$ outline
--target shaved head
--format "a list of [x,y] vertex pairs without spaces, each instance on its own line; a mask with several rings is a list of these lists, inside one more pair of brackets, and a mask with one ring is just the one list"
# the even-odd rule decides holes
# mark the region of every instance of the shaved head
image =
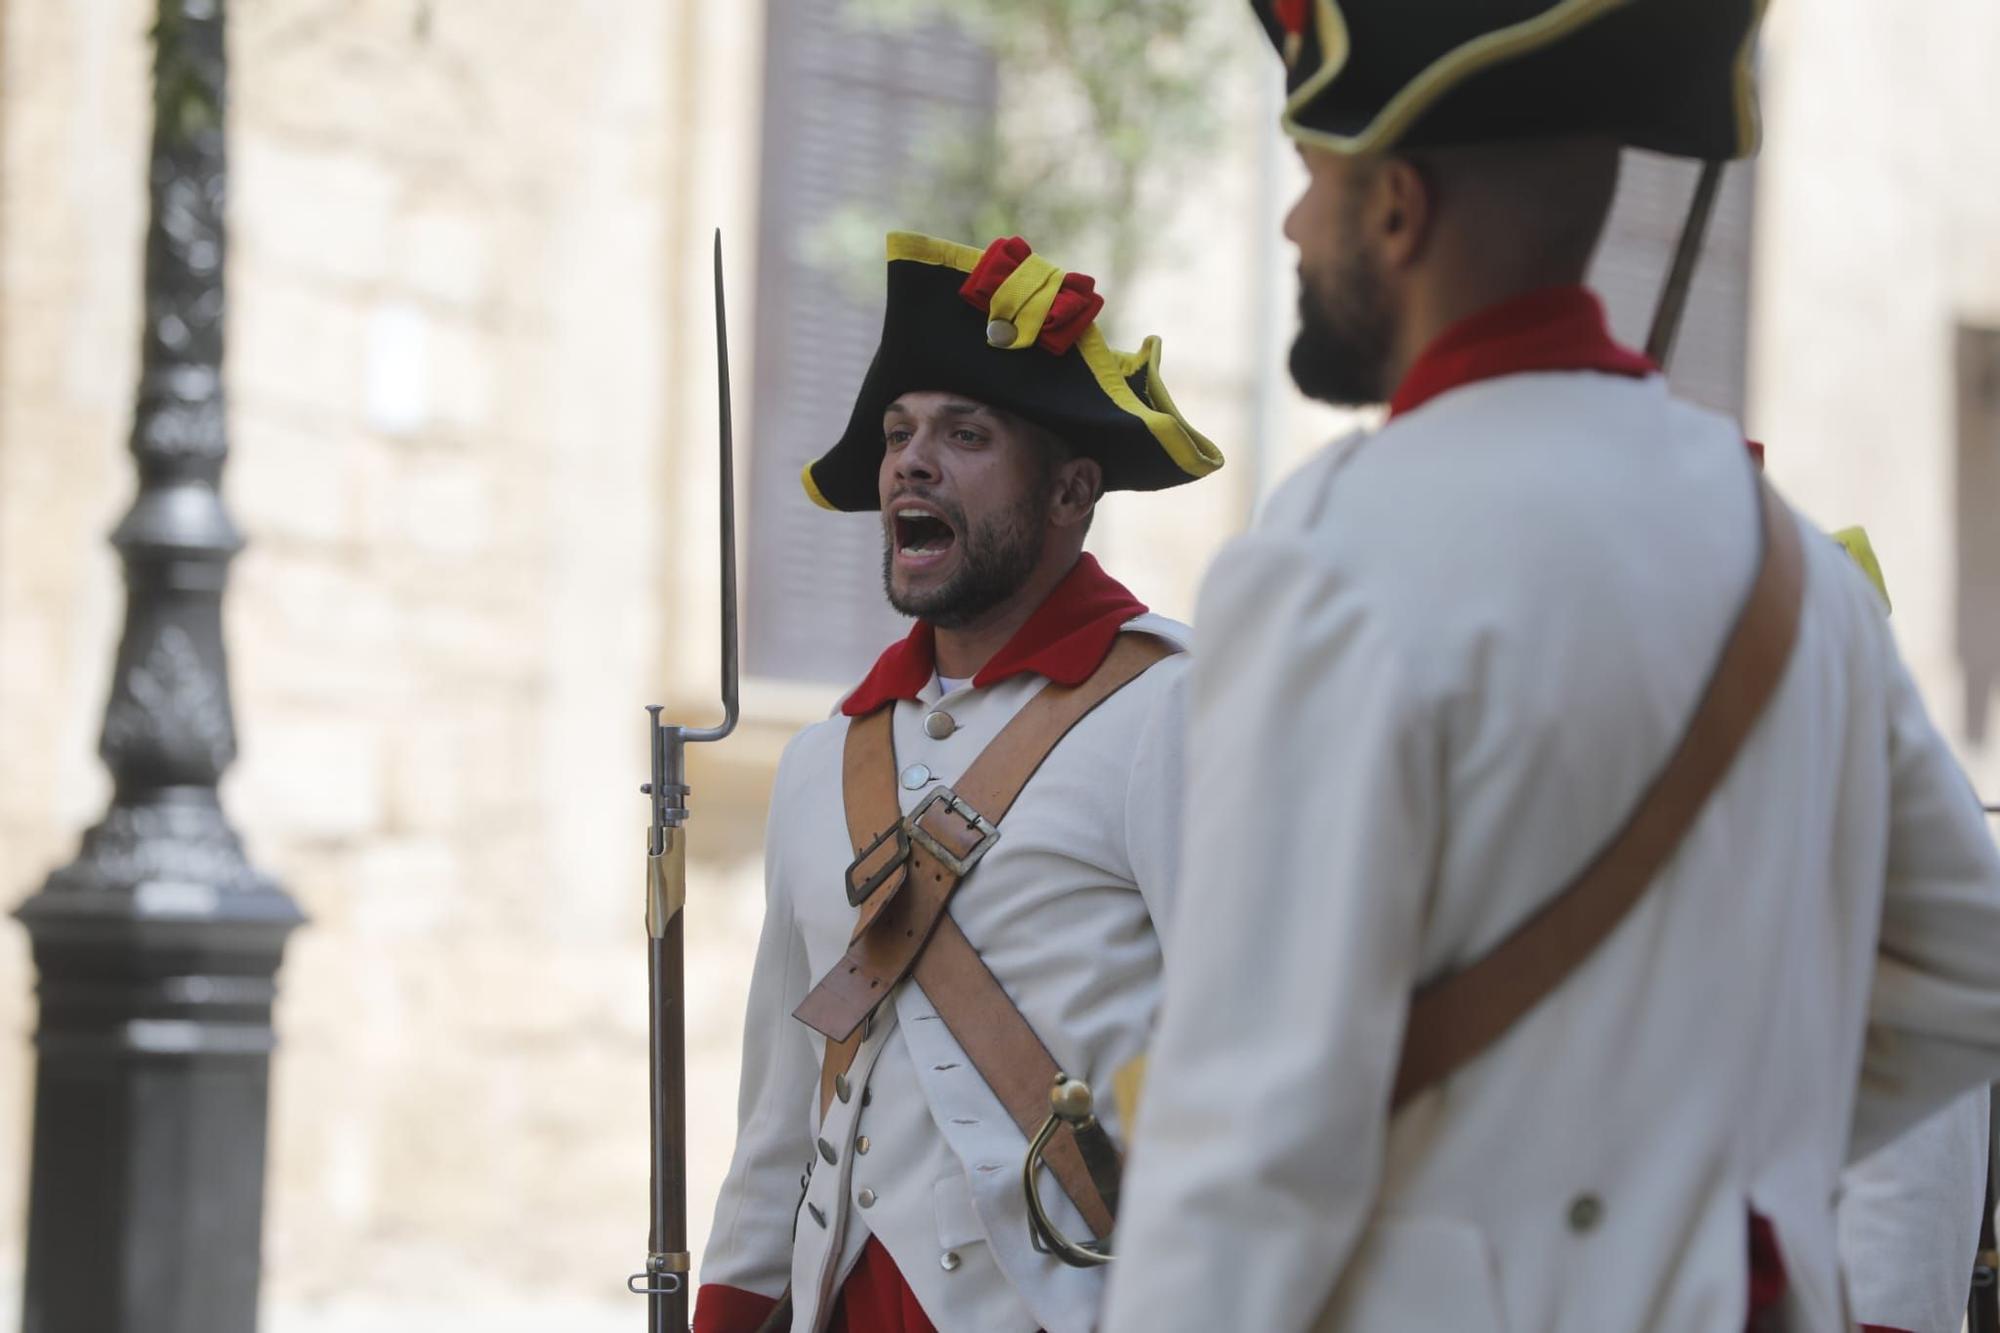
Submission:
[[1431,186],[1439,219],[1476,252],[1483,267],[1495,279],[1529,287],[1582,282],[1596,249],[1616,192],[1621,151],[1614,140],[1592,137],[1525,141],[1417,152],[1411,158]]

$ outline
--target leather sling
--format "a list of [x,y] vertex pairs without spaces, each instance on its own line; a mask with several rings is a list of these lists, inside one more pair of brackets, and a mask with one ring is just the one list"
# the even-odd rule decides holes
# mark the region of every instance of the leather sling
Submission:
[[[906,821],[898,797],[892,707],[850,722],[843,760],[844,806],[857,861],[849,869],[850,899],[871,881],[846,955],[800,1003],[794,1014],[829,1039],[819,1085],[822,1118],[833,1100],[852,1095],[844,1077],[866,1033],[865,1020],[905,976],[913,978],[1025,1136],[1032,1137],[1049,1113],[1049,1094],[1059,1066],[946,909],[962,875],[909,830],[918,825],[958,859],[980,855],[998,832],[982,832],[948,802],[933,795]],[[994,828],[1051,751],[1085,715],[1177,648],[1147,634],[1122,634],[1095,673],[1077,686],[1047,685],[1014,716],[948,793]],[[1052,1173],[1098,1237],[1109,1237],[1116,1209],[1118,1154],[1100,1126],[1079,1136],[1065,1125],[1044,1153]]]
[[1803,590],[1803,563],[1797,524],[1770,486],[1759,480],[1760,567],[1680,742],[1621,827],[1573,880],[1489,952],[1460,971],[1423,985],[1412,998],[1391,1106],[1398,1109],[1488,1049],[1589,959],[1639,901],[1718,788],[1783,677],[1797,636]]

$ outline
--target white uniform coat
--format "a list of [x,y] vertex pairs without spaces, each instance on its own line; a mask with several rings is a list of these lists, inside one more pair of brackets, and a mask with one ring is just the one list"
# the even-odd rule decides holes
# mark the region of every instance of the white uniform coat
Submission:
[[1166,1001],[1126,1188],[1106,1327],[1113,1333],[1305,1329],[1741,1333],[1746,1310],[1748,1208],[1772,1219],[1788,1270],[1791,1329],[1837,1329],[1844,1316],[1833,1207],[1842,1165],[2000,1068],[2000,864],[1975,799],[1904,672],[1874,594],[1836,545],[1807,529],[1805,602],[1798,646],[1780,690],[1720,790],[1645,899],[1583,968],[1485,1055],[1390,1120],[1387,1107],[1410,992],[1489,950],[1571,876],[1623,820],[1680,735],[1753,575],[1756,528],[1752,466],[1735,425],[1671,399],[1659,378],[1535,372],[1463,385],[1318,458],[1287,484],[1258,528],[1222,554],[1202,590],[1190,691],[1192,799]]
[[[856,1093],[818,1124],[817,1085],[824,1040],[790,1016],[795,1006],[846,950],[856,916],[842,889],[850,855],[840,781],[847,719],[838,716],[807,729],[789,744],[778,769],[767,837],[767,911],[751,984],[735,1156],[720,1195],[701,1278],[773,1297],[790,1281],[798,1333],[823,1328],[838,1289],[871,1233],[883,1243],[940,1333],[1088,1333],[1102,1299],[1102,1272],[1071,1269],[1032,1249],[1020,1179],[1027,1141],[915,985],[906,982],[880,1011],[849,1072]],[[1185,657],[1162,660],[1087,715],[1057,746],[1000,825],[1000,839],[953,896],[950,912],[1064,1069],[1108,1090],[1112,1074],[1143,1050],[1157,1009],[1161,955],[1154,922],[1165,917],[1177,860]],[[954,782],[1045,681],[1032,673],[941,697],[934,678],[919,701],[895,704],[894,735],[898,766],[925,765],[933,781],[899,790],[906,813],[943,781]],[[1089,1233],[1056,1184],[1044,1177],[1044,1196],[1063,1230],[1079,1239]],[[1125,626],[1184,645],[1186,627],[1148,614]],[[925,734],[924,719],[934,708],[949,712],[958,727],[942,741]],[[1107,1094],[1106,1125],[1123,1140]]]

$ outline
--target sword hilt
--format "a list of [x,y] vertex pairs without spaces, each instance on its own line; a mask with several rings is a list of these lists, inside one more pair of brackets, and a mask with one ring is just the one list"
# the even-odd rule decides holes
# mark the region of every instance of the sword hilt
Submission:
[[1040,1195],[1037,1179],[1050,1141],[1064,1124],[1078,1130],[1095,1126],[1094,1099],[1090,1086],[1059,1071],[1055,1076],[1050,1095],[1050,1113],[1030,1143],[1023,1167],[1022,1184],[1028,1208],[1031,1245],[1039,1253],[1050,1254],[1070,1267],[1085,1268],[1104,1266],[1113,1261],[1106,1241],[1075,1242],[1062,1233],[1048,1213]]

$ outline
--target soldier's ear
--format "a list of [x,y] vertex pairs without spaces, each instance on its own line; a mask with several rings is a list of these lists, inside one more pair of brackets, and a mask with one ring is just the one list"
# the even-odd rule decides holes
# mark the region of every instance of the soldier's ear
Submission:
[[1096,504],[1104,492],[1102,465],[1095,458],[1079,455],[1063,460],[1055,470],[1055,487],[1051,502],[1051,520],[1058,526],[1066,527],[1081,523],[1087,525]]
[[1373,237],[1383,260],[1395,268],[1406,267],[1421,255],[1430,232],[1434,209],[1431,180],[1417,163],[1404,157],[1385,157],[1372,175],[1369,206]]

